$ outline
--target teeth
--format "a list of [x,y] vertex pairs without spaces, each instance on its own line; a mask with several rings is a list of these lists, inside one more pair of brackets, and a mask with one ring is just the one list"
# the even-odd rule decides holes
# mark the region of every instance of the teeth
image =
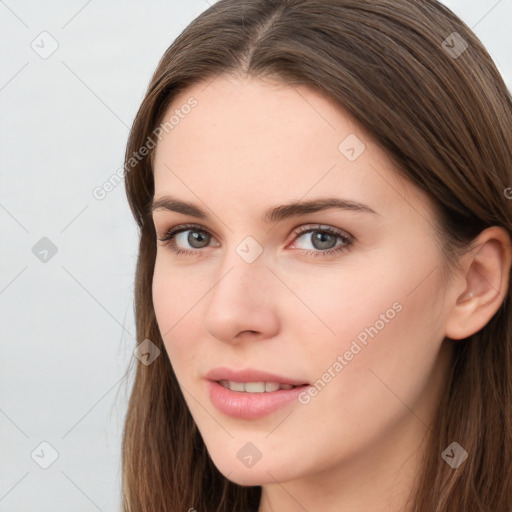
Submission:
[[268,382],[266,383],[265,384],[265,391],[267,392],[271,392],[276,391],[280,389],[280,385],[276,383]]
[[229,382],[228,380],[228,386],[230,390],[242,392],[244,391],[244,385],[243,383]]
[[[245,392],[254,393],[264,393],[265,391],[265,383],[263,382],[247,382],[249,383],[241,384],[244,389]],[[232,383],[230,383],[230,389],[232,389],[231,386]]]
[[286,390],[292,389],[294,386],[290,384],[281,384],[273,382],[250,382],[244,383],[224,380],[220,380],[219,383],[226,388],[234,391],[252,393],[258,393],[271,392],[276,391],[281,389]]

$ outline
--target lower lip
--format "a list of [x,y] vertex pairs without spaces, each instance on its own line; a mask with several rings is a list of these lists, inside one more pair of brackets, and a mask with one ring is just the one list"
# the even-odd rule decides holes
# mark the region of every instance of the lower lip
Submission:
[[298,386],[288,390],[280,390],[271,392],[255,393],[239,392],[233,391],[214,381],[208,381],[208,390],[211,401],[218,410],[227,415],[233,417],[247,419],[256,419],[269,414],[281,408],[294,401],[298,401],[299,394],[309,387],[308,385]]

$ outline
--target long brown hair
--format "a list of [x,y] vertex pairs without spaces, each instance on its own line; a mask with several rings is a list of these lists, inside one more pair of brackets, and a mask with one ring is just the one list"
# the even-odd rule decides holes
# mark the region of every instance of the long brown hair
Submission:
[[[490,56],[472,31],[444,5],[432,0],[219,0],[195,19],[170,46],[159,63],[132,126],[126,151],[125,180],[128,201],[141,233],[135,283],[135,310],[138,343],[148,338],[164,353],[150,365],[138,363],[124,426],[122,450],[123,512],[203,511],[208,512],[257,511],[262,488],[240,486],[226,479],[214,466],[184,400],[165,349],[155,318],[151,290],[156,251],[156,235],[148,207],[154,195],[151,149],[141,158],[140,149],[147,147],[174,95],[191,85],[229,73],[276,79],[291,86],[305,85],[330,98],[347,111],[391,157],[399,174],[426,192],[436,207],[436,220],[446,268],[450,268],[484,227],[503,226],[512,237],[512,200],[507,199],[507,188],[512,186],[512,98]],[[512,510],[512,308],[510,285],[501,307],[484,328],[464,340],[454,343],[454,356],[432,428],[429,452],[412,502],[414,512],[503,512]],[[440,453],[455,440],[469,453],[469,457],[456,471],[443,461]]]

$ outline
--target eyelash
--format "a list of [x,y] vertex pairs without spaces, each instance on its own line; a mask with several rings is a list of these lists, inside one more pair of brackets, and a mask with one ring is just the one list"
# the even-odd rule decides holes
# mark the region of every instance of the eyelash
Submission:
[[[352,237],[348,236],[342,232],[329,227],[321,228],[320,227],[312,228],[308,226],[304,226],[294,231],[294,240],[301,235],[312,232],[326,233],[333,236],[337,237],[342,240],[343,244],[331,249],[323,250],[310,250],[302,249],[302,254],[311,255],[315,257],[320,256],[324,257],[345,251],[349,249],[354,240]],[[182,232],[191,230],[205,234],[208,236],[212,236],[209,232],[197,225],[193,224],[185,224],[172,227],[168,230],[163,238],[157,238],[162,242],[164,246],[169,246],[172,252],[178,256],[197,255],[201,252],[201,249],[187,250],[177,248],[174,240],[177,235]]]

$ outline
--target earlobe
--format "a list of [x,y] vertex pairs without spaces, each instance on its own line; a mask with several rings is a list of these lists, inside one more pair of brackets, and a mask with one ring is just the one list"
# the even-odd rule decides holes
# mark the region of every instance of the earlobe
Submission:
[[[466,338],[477,332],[487,324],[499,309],[504,300],[508,290],[512,258],[511,241],[507,232],[501,227],[494,226],[484,230],[473,242],[474,249],[463,257],[467,260],[464,264],[464,273],[462,277],[464,289],[462,293],[455,292],[455,300],[447,320],[445,336],[455,340]],[[460,290],[461,281],[457,279],[458,289]]]

